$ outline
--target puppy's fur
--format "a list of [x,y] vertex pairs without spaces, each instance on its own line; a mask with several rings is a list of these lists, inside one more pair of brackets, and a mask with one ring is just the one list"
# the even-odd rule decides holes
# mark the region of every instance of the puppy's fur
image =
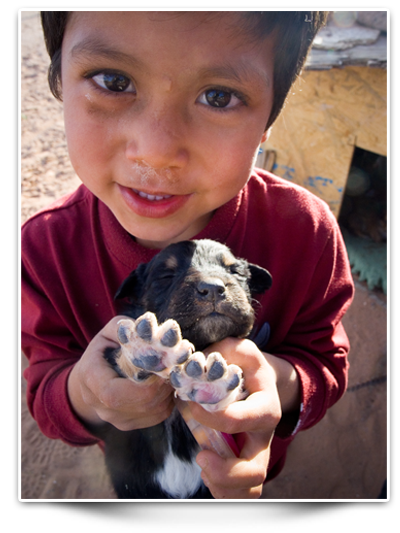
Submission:
[[[167,247],[146,264],[142,264],[123,282],[116,295],[116,299],[125,299],[126,305],[122,313],[134,319],[149,311],[155,314],[159,324],[172,318],[178,322],[182,332],[182,337],[194,345],[197,350],[203,350],[209,345],[229,336],[243,338],[249,335],[254,323],[254,312],[252,305],[252,295],[262,293],[270,287],[272,279],[268,271],[241,259],[235,258],[227,247],[214,241],[202,240],[180,242]],[[187,498],[212,498],[211,494],[201,481],[200,470],[195,461],[199,447],[176,408],[171,416],[163,423],[145,429],[122,432],[108,424],[95,432],[105,441],[106,461],[114,487],[119,498],[130,499]],[[108,351],[105,356],[118,372],[119,351]],[[138,379],[145,379],[149,374],[142,371]]]

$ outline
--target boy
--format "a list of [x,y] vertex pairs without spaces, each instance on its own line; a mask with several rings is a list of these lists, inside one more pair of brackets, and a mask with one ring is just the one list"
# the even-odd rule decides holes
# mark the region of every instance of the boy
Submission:
[[272,334],[262,353],[250,340],[227,339],[211,347],[231,362],[242,366],[249,397],[220,413],[208,414],[199,405],[191,404],[192,415],[203,424],[228,433],[241,434],[241,457],[225,461],[209,450],[197,455],[204,482],[216,498],[260,498],[264,481],[275,476],[282,468],[287,447],[298,431],[316,424],[344,392],[347,380],[348,341],[340,321],[351,300],[353,287],[344,247],[336,222],[325,204],[304,190],[252,167],[260,144],[265,141],[324,16],[318,12],[264,12],[260,13],[210,12],[131,12],[43,12],[42,17],[47,47],[52,60],[48,78],[54,94],[63,100],[67,141],[72,163],[83,184],[78,190],[30,219],[24,226],[22,240],[22,347],[31,364],[25,373],[28,383],[28,406],[44,434],[77,446],[99,443],[87,428],[107,421],[122,430],[150,427],[166,419],[173,409],[173,390],[163,382],[140,386],[118,377],[103,359],[104,348],[117,345],[114,295],[122,280],[141,262],[146,262],[169,243],[192,238],[212,238],[226,243],[234,253],[270,270],[275,282],[257,308],[257,326],[269,322]]

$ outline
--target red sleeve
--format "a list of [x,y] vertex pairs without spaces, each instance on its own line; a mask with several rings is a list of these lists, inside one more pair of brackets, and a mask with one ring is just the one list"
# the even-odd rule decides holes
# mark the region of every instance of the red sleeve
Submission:
[[353,294],[353,282],[344,243],[338,226],[334,220],[333,228],[320,256],[309,276],[306,296],[283,343],[275,349],[274,354],[283,358],[294,366],[300,379],[302,394],[300,413],[296,426],[291,428],[291,436],[318,423],[324,416],[328,408],[337,402],[346,390],[349,366],[347,356],[350,348],[348,338],[340,320],[350,305]]
[[57,311],[48,299],[42,289],[34,280],[28,264],[23,264],[21,285],[22,303],[21,321],[22,331],[21,341],[22,351],[28,359],[30,364],[24,373],[27,383],[27,402],[29,410],[36,421],[41,431],[49,438],[60,439],[71,445],[78,446],[90,445],[99,442],[88,431],[76,416],[71,407],[67,392],[67,382],[70,371],[83,352],[64,325]]

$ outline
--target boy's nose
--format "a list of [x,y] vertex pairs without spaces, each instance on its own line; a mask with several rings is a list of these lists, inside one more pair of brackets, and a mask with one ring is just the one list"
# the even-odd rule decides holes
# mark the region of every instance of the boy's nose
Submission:
[[132,120],[129,129],[129,136],[126,148],[126,157],[130,160],[155,169],[177,169],[182,168],[187,164],[188,156],[187,141],[182,122],[179,117],[179,114],[163,110],[165,111],[143,113]]

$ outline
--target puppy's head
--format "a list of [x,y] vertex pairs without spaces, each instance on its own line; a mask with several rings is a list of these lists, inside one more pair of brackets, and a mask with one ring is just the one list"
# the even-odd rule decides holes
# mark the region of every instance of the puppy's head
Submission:
[[180,325],[183,337],[193,343],[198,350],[202,350],[208,345],[230,336],[245,337],[250,333],[254,322],[254,311],[251,304],[253,294],[261,294],[271,286],[272,278],[267,270],[235,257],[225,245],[209,240],[185,241],[168,246],[153,258],[149,263],[140,265],[123,283],[116,294],[116,298],[127,298],[131,307],[131,316],[138,316],[145,311],[150,311],[156,314],[159,323],[171,318],[175,319]]

